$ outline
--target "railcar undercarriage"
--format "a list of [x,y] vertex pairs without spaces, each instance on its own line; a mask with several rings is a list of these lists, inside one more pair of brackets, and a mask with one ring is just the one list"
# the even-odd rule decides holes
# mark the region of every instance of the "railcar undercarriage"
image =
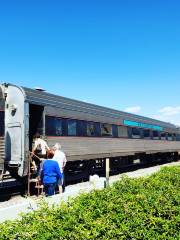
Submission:
[[[165,152],[161,153],[154,153],[152,154],[138,153],[134,155],[115,157],[109,158],[110,160],[110,174],[113,175],[119,173],[125,169],[127,169],[130,167],[138,167],[143,164],[144,165],[149,165],[164,162],[168,162],[177,161],[180,159],[180,155],[176,152]],[[65,170],[65,174],[66,184],[69,184],[69,182],[74,181],[85,180],[89,179],[89,176],[92,175],[96,174],[100,176],[105,176],[106,163],[106,159],[102,158],[103,159],[90,160],[68,161]]]

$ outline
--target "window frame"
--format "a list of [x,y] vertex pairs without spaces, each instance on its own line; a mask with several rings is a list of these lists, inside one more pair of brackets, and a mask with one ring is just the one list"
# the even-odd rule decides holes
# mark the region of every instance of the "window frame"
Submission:
[[[112,124],[106,123],[100,123],[101,136],[104,137],[113,137],[113,133]],[[110,127],[110,133],[109,134],[107,133],[106,135],[105,131],[103,134],[103,125],[105,130],[105,127],[108,131],[109,130],[108,127]]]

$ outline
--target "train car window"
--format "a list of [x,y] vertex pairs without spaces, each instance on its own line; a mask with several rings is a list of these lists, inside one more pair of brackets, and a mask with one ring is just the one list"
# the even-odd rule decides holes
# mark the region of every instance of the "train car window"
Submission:
[[56,135],[54,136],[62,136],[63,135],[62,130],[62,119],[58,118],[56,118],[55,125],[56,127],[55,128],[56,132],[55,133]]
[[86,121],[81,120],[77,120],[77,136],[86,136],[87,134],[86,133],[87,125]]
[[118,126],[116,125],[112,125],[112,133],[113,137],[117,138],[118,136]]
[[171,133],[168,133],[167,138],[170,142],[171,141],[173,140],[173,137]]
[[180,141],[180,134],[177,134],[176,137],[176,141]]
[[87,136],[95,136],[95,126],[93,122],[87,122]]
[[158,140],[159,138],[159,132],[157,131],[153,131],[152,135],[153,133],[153,139]]
[[132,128],[132,138],[141,138],[141,130],[138,128]]
[[104,136],[112,136],[112,125],[108,124],[103,124],[105,123],[101,124],[101,135]]
[[76,136],[77,134],[77,121],[75,120],[69,120],[67,121],[68,127],[68,136]]
[[166,133],[162,132],[161,135],[161,140],[166,140]]
[[175,141],[176,141],[176,136],[175,132],[172,136],[172,140]]
[[144,138],[148,138],[148,140],[151,136],[151,131],[147,129],[145,129],[144,128],[143,133]]
[[128,128],[124,126],[118,126],[118,137],[128,137]]
[[3,136],[4,134],[4,111],[0,111],[0,136]]
[[46,135],[49,136],[61,136],[63,135],[62,130],[62,119],[54,117],[46,116]]
[[54,136],[55,134],[55,118],[54,117],[46,116],[45,129],[46,135],[49,136]]
[[132,128],[131,127],[127,127],[128,131],[128,138],[132,138]]

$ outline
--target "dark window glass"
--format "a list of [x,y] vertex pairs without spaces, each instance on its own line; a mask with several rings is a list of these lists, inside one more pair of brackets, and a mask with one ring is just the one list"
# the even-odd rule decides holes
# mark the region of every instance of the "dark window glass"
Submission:
[[52,117],[46,116],[46,124],[45,122],[46,130],[46,135],[49,136],[54,136],[55,130],[55,123],[54,119],[55,121],[54,117]]
[[112,136],[112,125],[108,124],[101,124],[101,135],[104,136]]
[[118,137],[128,137],[128,128],[125,126],[118,126]]
[[118,126],[116,125],[112,125],[113,138],[114,137],[116,137],[117,139],[118,135]]
[[56,118],[55,124],[56,126],[56,130],[55,135],[58,136],[62,136],[63,135],[62,130],[62,119]]
[[87,122],[87,136],[95,136],[95,124],[92,122]]
[[49,136],[61,136],[63,135],[62,130],[62,119],[54,117],[46,116],[46,135]]
[[170,142],[171,141],[173,140],[173,137],[171,133],[168,133],[167,138]]
[[68,136],[76,136],[77,134],[77,121],[75,120],[69,120],[67,121],[68,127]]
[[151,134],[150,130],[144,129],[143,132],[144,138],[150,138],[151,135],[150,132]]
[[96,122],[94,124],[95,131],[95,135],[96,137],[100,137],[101,136],[101,132],[100,123]]
[[141,132],[139,128],[132,128],[132,137],[135,138],[141,138]]
[[176,141],[176,134],[173,134],[172,139],[173,137],[173,141]]
[[162,132],[161,135],[161,140],[166,140],[166,133]]
[[80,136],[86,136],[86,131],[87,125],[86,121],[80,120],[78,120],[77,123],[77,135]]
[[159,139],[159,132],[157,131],[153,131],[153,139]]
[[176,136],[176,140],[179,141],[180,141],[180,134],[177,134]]
[[128,138],[132,138],[132,128],[131,127],[127,127],[128,133]]
[[4,111],[0,111],[0,136],[3,136],[4,134]]

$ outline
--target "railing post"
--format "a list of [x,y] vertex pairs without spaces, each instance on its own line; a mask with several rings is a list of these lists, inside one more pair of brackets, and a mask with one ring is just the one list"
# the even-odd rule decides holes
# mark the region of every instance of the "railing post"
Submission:
[[105,187],[108,187],[109,185],[109,175],[110,167],[108,166],[110,166],[109,162],[110,164],[110,159],[108,158],[106,158],[106,182]]
[[31,156],[29,152],[28,161],[28,186],[27,195],[30,196],[30,179],[31,175],[30,177],[31,173]]

